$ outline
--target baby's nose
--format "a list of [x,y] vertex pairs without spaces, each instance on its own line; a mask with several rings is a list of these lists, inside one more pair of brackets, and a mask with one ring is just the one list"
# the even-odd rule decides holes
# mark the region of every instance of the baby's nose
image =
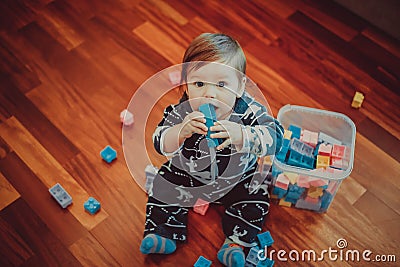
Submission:
[[216,88],[217,85],[216,84],[208,83],[206,85],[206,89],[204,95],[204,97],[209,98],[215,98],[216,96],[217,89]]

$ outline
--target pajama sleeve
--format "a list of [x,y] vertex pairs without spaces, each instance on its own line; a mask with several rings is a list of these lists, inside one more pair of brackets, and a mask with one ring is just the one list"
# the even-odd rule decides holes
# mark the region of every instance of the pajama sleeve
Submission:
[[161,121],[156,128],[154,132],[152,137],[154,145],[155,148],[157,152],[163,155],[168,157],[173,155],[180,151],[182,147],[178,148],[175,152],[169,153],[165,152],[163,147],[164,141],[164,137],[167,131],[173,126],[182,122],[184,117],[181,115],[179,111],[175,105],[169,105],[164,111],[163,117]]
[[280,150],[282,143],[284,130],[280,123],[270,115],[265,107],[257,102],[253,102],[246,111],[245,115],[249,123],[242,126],[243,140],[243,145],[242,150],[256,155],[260,157],[276,154]]

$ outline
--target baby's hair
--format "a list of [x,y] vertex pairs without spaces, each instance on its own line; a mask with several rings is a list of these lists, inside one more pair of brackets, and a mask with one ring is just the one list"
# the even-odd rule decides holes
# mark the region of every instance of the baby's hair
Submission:
[[[225,64],[237,70],[237,72],[244,76],[238,77],[240,81],[244,77],[246,70],[246,58],[242,49],[238,42],[228,35],[220,33],[203,33],[194,39],[189,46],[186,51],[183,58],[183,64],[180,89],[183,95],[181,100],[187,100],[187,96],[184,87],[187,80],[187,73],[192,70],[196,70],[205,64],[204,62],[216,62]],[[194,64],[186,64],[184,63],[194,62]]]

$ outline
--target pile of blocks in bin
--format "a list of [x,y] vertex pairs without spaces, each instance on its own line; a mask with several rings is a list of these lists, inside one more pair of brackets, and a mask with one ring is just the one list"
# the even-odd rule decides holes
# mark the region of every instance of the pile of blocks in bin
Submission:
[[[294,125],[290,125],[287,131],[285,130],[283,145],[276,157],[279,161],[290,165],[308,169],[319,169],[315,171],[335,173],[344,170],[348,167],[350,154],[350,148],[344,145],[338,140],[322,132],[313,132],[306,130]],[[291,207],[293,205],[298,208],[306,209],[323,212],[327,210],[341,181],[331,181],[311,176],[302,175],[297,173],[289,172],[281,172],[273,167],[272,174],[275,179],[273,192],[273,196],[280,199],[279,205]]]

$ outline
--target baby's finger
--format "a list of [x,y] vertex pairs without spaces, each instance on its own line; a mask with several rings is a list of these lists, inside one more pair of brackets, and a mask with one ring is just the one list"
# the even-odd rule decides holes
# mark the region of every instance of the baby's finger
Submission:
[[227,130],[227,128],[217,122],[213,125],[215,126],[211,126],[210,129],[211,131],[220,132],[226,132]]
[[229,138],[227,139],[223,142],[223,143],[218,146],[217,145],[217,150],[220,150],[226,147],[231,144],[231,139]]
[[200,112],[196,111],[193,112],[189,115],[191,115],[191,119],[197,121],[205,123],[206,121],[205,117],[204,119],[204,114]]
[[213,138],[221,138],[225,139],[230,137],[228,132],[222,131],[224,132],[219,132],[211,134],[210,137]]
[[204,123],[197,121],[192,121],[191,124],[194,127],[200,129],[206,133],[208,132],[208,128],[207,127]]

